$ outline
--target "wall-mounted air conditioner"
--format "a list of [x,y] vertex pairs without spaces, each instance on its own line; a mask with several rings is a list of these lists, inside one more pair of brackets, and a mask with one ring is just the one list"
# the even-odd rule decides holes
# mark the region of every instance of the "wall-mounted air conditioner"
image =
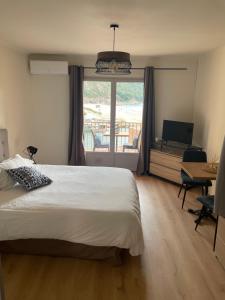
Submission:
[[38,60],[30,60],[30,73],[34,75],[51,75],[49,74],[56,75],[68,75],[68,62],[66,61],[56,61]]

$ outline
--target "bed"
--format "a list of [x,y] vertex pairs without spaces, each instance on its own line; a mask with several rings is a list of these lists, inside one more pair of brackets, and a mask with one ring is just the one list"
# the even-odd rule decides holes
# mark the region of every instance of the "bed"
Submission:
[[125,249],[133,256],[143,254],[143,239],[138,194],[134,177],[130,171],[125,169],[104,167],[37,165],[38,169],[53,180],[52,184],[27,193],[20,185],[10,190],[0,192],[0,252],[7,252],[56,255],[63,256],[72,256],[86,258],[102,259],[113,256],[118,260],[121,249]]

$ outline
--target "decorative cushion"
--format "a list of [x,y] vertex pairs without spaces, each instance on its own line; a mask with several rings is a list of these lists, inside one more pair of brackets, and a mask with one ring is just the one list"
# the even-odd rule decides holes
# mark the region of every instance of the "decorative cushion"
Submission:
[[52,181],[51,179],[46,176],[42,174],[36,169],[31,167],[30,167],[25,166],[14,169],[11,169],[7,170],[8,174],[15,180],[20,184],[28,191],[39,188],[43,186],[49,185]]

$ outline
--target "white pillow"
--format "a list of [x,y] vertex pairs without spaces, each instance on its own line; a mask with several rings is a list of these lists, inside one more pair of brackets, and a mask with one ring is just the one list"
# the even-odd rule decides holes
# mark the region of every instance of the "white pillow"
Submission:
[[5,170],[19,168],[19,167],[28,166],[28,167],[33,165],[34,162],[32,160],[21,157],[19,154],[16,154],[14,158],[10,158],[1,162],[0,164],[0,168]]
[[25,166],[31,167],[32,166],[34,162],[32,160],[21,157],[19,154],[16,154],[14,158],[10,158],[1,162],[0,165],[0,190],[6,190],[10,189],[14,187],[16,183],[6,171],[6,170],[11,169],[13,169]]
[[6,190],[11,189],[16,185],[16,181],[12,179],[10,175],[8,174],[6,170],[0,168],[0,190]]

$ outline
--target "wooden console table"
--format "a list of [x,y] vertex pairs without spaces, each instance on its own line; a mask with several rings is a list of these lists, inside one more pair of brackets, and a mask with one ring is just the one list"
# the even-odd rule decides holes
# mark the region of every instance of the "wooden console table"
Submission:
[[166,149],[162,151],[159,149],[151,149],[149,154],[150,156],[150,161],[149,170],[150,174],[152,174],[176,183],[180,184],[181,182],[181,178],[180,174],[181,170],[181,166],[182,156],[183,154],[181,150],[173,149],[169,149],[171,150]]

